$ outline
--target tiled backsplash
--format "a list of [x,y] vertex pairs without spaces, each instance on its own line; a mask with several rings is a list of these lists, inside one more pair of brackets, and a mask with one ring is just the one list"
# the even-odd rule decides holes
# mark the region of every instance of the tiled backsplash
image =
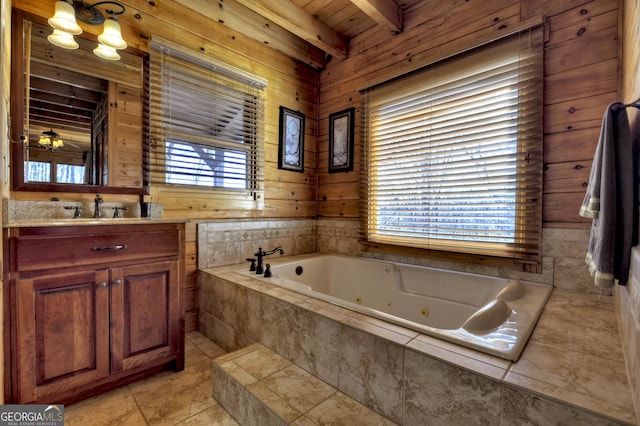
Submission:
[[279,220],[251,220],[215,221],[198,224],[198,268],[201,269],[245,262],[247,258],[252,258],[260,246],[266,251],[278,247],[282,247],[286,255],[293,255],[316,252],[316,219],[281,219]]
[[[92,218],[94,214],[94,201],[43,201],[21,200],[11,200],[4,198],[2,204],[2,216],[3,224],[11,223],[15,221],[28,220],[45,220],[49,219],[53,220],[70,219],[74,218],[74,208],[79,206],[81,218]],[[128,218],[137,218],[141,217],[141,210],[139,202],[105,202],[100,204],[101,217],[105,218],[109,218],[113,217],[114,211],[114,207],[127,208],[120,212],[121,217]],[[163,214],[163,204],[151,203],[151,217],[156,218],[161,218]]]
[[400,255],[363,251],[360,242],[360,221],[353,219],[324,219],[243,220],[221,220],[198,224],[198,265],[199,269],[244,262],[248,257],[252,257],[259,247],[268,250],[280,246],[284,248],[286,256],[315,252],[352,255],[473,273],[551,284],[558,288],[594,293],[601,291],[594,286],[587,266],[584,261],[589,238],[589,229],[544,228],[543,233],[543,248],[542,273],[530,273],[474,264],[468,264]]
[[362,246],[358,243],[360,222],[358,220],[321,219],[317,220],[317,252],[347,254],[447,269],[530,281],[551,284],[559,288],[570,289],[596,293],[600,292],[592,283],[587,266],[584,261],[589,238],[589,231],[585,229],[567,229],[547,228],[543,229],[543,266],[541,274],[531,273],[497,268],[488,266],[419,258],[402,255],[394,255],[362,251]]

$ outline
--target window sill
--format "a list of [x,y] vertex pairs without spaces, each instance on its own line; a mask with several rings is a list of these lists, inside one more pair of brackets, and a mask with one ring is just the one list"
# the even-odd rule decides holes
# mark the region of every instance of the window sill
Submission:
[[427,259],[460,263],[472,264],[513,270],[530,273],[542,273],[542,266],[541,262],[534,263],[526,262],[514,259],[501,257],[462,253],[448,251],[424,249],[412,247],[370,242],[365,240],[359,240],[364,252],[391,254],[408,256]]

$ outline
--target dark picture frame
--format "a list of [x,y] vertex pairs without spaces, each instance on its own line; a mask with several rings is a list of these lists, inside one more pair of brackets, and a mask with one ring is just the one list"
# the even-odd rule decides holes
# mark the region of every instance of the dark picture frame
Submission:
[[329,158],[328,173],[347,172],[353,170],[354,140],[354,122],[355,108],[349,108],[329,115]]
[[279,139],[278,162],[278,168],[298,172],[304,172],[304,146],[305,116],[303,112],[296,111],[280,106],[279,125]]

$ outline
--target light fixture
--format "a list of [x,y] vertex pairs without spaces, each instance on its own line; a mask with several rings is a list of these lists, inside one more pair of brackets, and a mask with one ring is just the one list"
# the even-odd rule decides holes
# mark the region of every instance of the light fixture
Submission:
[[39,139],[39,145],[44,148],[52,152],[63,147],[64,143],[59,134],[51,129],[52,130],[42,132],[42,133]]
[[[93,51],[99,57],[109,60],[120,60],[120,55],[115,51],[127,48],[127,43],[122,37],[120,26],[115,17],[125,12],[125,7],[118,2],[108,1],[102,1],[91,5],[79,0],[57,1],[55,6],[56,11],[53,17],[48,21],[54,31],[47,39],[56,46],[68,49],[75,49],[79,46],[72,36],[80,34],[82,30],[76,22],[76,18],[87,24],[94,25],[104,24],[103,32],[98,38],[99,44]],[[105,9],[108,19],[96,6],[113,5],[116,9]]]
[[82,30],[75,20],[75,10],[73,6],[65,1],[57,1],[55,5],[55,15],[49,19],[48,22],[51,27],[57,30],[73,35],[78,35],[82,33]]
[[104,59],[109,60],[114,60],[112,61],[118,60],[122,57],[117,53],[116,49],[107,45],[100,43],[93,51],[94,54]]
[[127,47],[127,43],[125,41],[122,37],[119,23],[112,17],[108,18],[110,19],[105,20],[104,25],[103,33],[98,37],[99,42],[104,45],[111,47],[115,49],[123,49]]
[[53,33],[48,36],[47,38],[50,42],[56,46],[67,49],[78,49],[79,47],[78,43],[74,40],[73,34],[68,33],[58,29],[54,29]]

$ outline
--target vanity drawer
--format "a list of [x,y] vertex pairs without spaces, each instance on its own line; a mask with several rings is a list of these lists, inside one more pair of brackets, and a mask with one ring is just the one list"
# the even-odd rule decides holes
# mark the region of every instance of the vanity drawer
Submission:
[[65,233],[30,235],[20,235],[13,237],[14,257],[14,267],[16,271],[29,271],[85,265],[90,265],[159,257],[174,256],[179,255],[180,239],[179,229],[155,229],[145,230],[143,225],[124,232],[94,233],[83,231]]

